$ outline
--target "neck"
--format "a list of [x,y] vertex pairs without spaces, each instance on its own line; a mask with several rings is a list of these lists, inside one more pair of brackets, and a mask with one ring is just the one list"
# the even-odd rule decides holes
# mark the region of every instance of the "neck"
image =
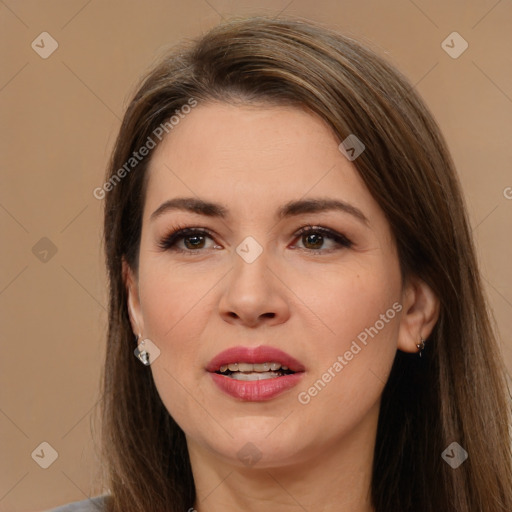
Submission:
[[311,453],[302,453],[296,463],[285,466],[247,467],[232,464],[188,440],[188,444],[197,497],[193,508],[198,512],[229,512],[243,510],[249,512],[261,511],[265,507],[277,509],[283,512],[301,510],[321,510],[325,512],[374,512],[370,497],[372,469],[378,411],[378,407],[351,432],[321,448],[317,445],[311,449]]

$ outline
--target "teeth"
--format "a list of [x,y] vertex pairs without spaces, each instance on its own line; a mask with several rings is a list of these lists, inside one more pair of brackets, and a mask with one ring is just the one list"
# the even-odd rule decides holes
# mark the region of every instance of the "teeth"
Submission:
[[280,377],[282,374],[275,372],[253,372],[249,373],[235,372],[237,373],[230,374],[229,377],[235,380],[244,381],[251,381],[262,380]]
[[266,363],[258,364],[253,364],[253,370],[257,372],[268,372],[270,369],[270,363],[264,362]]
[[225,373],[228,369],[232,372],[242,372],[247,373],[254,372],[258,372],[262,373],[272,371],[274,372],[280,369],[284,370],[288,370],[288,366],[282,366],[281,363],[275,362],[265,362],[260,364],[256,364],[240,362],[241,363],[231,363],[227,365],[222,365],[219,369],[221,373]]

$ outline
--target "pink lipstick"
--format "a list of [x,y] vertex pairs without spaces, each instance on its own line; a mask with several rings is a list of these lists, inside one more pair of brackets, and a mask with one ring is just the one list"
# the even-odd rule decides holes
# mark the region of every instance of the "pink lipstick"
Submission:
[[305,368],[299,361],[281,350],[269,346],[247,347],[238,346],[224,351],[215,356],[206,367],[214,382],[220,390],[233,397],[246,401],[267,401],[298,384],[304,374]]

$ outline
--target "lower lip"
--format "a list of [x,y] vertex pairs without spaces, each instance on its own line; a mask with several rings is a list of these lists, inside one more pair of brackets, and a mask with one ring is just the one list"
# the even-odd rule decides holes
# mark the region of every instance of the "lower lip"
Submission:
[[220,390],[233,397],[246,401],[251,401],[256,402],[269,400],[289,389],[297,385],[302,377],[304,372],[299,372],[269,379],[253,381],[241,381],[222,375],[215,373],[210,373],[214,382]]

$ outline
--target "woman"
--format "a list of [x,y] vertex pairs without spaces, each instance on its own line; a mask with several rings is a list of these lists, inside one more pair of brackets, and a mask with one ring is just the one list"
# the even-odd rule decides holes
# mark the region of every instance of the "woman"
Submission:
[[148,74],[127,109],[104,186],[94,192],[105,201],[105,249],[110,282],[109,332],[104,378],[103,431],[107,479],[111,495],[83,505],[85,510],[138,511],[292,510],[357,512],[512,511],[512,476],[509,428],[511,419],[505,373],[486,308],[466,212],[454,166],[435,121],[407,80],[379,57],[355,41],[308,22],[254,17],[224,23],[190,46],[182,46]]

